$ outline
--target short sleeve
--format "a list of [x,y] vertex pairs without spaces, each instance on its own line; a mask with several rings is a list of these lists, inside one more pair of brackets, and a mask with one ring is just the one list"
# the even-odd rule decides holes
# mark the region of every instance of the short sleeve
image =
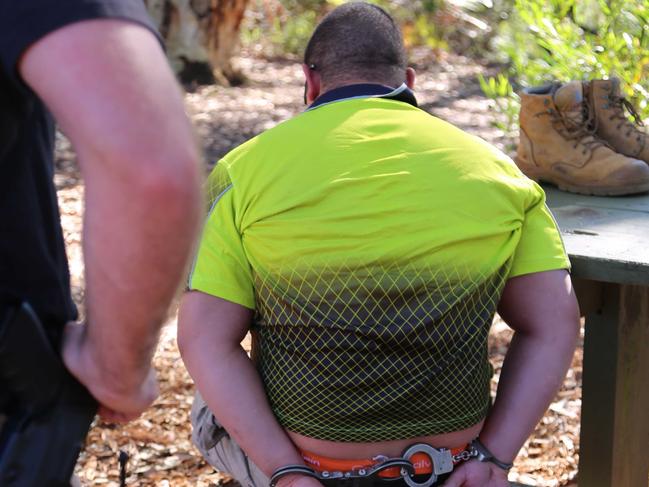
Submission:
[[137,23],[148,29],[161,41],[160,37],[153,25],[142,0],[32,0],[26,1],[8,0],[0,2],[0,67],[6,76],[18,87],[22,89],[24,85],[18,73],[17,64],[24,51],[32,44],[48,34],[67,25],[80,21],[106,18],[126,20]]
[[246,256],[237,223],[237,212],[235,206],[235,187],[230,179],[227,169],[223,164],[218,163],[207,180],[207,191],[210,207],[188,282],[188,289],[199,291],[254,309],[255,303],[251,269]]
[[570,269],[570,263],[557,225],[545,202],[545,194],[540,187],[534,185],[534,197],[532,203],[526,210],[521,232],[521,236],[515,252],[513,261],[509,276],[511,277],[538,272],[561,269]]

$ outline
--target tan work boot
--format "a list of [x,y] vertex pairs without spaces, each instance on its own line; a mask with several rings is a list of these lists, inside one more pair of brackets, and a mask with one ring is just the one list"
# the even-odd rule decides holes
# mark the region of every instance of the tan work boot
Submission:
[[588,108],[584,102],[581,82],[575,81],[564,85],[556,84],[526,90],[521,95],[520,128],[520,141],[515,162],[525,174],[532,179],[551,183],[566,191],[592,195],[623,195],[649,191],[649,167],[644,161],[627,157],[615,152],[607,143],[594,135]]
[[[594,116],[594,125],[598,136],[606,141],[613,149],[622,154],[649,162],[649,136],[638,127],[644,126],[642,121],[631,103],[622,96],[620,90],[620,82],[616,77],[609,80],[595,80],[588,82],[584,82],[584,92],[586,100]],[[634,119],[635,123],[631,122],[625,114],[625,108]]]

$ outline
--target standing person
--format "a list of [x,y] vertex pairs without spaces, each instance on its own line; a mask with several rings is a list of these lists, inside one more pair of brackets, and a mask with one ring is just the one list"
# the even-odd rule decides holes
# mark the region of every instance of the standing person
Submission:
[[[179,346],[198,391],[193,410],[194,441],[209,462],[247,486],[287,486],[348,485],[355,476],[365,485],[436,485],[474,487],[505,487],[511,463],[559,388],[574,353],[580,320],[568,273],[569,263],[541,188],[524,176],[509,158],[482,141],[418,109],[412,90],[416,75],[407,65],[400,32],[391,17],[378,6],[354,2],[337,7],[318,25],[307,46],[304,61],[308,110],[235,149],[218,163],[209,179],[211,207],[179,317]],[[503,368],[495,401],[491,404],[487,339],[495,311],[516,331]],[[250,329],[254,334],[252,361],[239,343]]]
[[[107,420],[126,421],[136,417],[154,401],[158,388],[150,365],[159,330],[184,269],[200,217],[200,172],[198,151],[180,92],[141,0],[28,0],[0,2],[0,273],[0,321],[21,302],[30,303],[55,347],[61,347],[65,365],[99,402],[99,413]],[[58,122],[76,150],[85,185],[85,209],[83,233],[87,315],[85,325],[74,323],[77,313],[71,297],[66,256],[53,179],[54,118]],[[3,385],[2,408],[13,399]]]

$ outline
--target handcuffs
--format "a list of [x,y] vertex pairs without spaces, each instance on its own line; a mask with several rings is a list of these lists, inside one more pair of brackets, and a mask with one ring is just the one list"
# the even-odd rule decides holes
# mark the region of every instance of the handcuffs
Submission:
[[[277,482],[284,476],[292,474],[299,474],[311,477],[328,486],[345,487],[370,487],[378,477],[381,472],[389,468],[400,468],[400,478],[379,478],[386,482],[402,479],[410,487],[431,487],[441,475],[453,472],[454,464],[475,458],[479,461],[492,463],[505,470],[509,470],[512,465],[496,459],[486,447],[476,438],[470,444],[469,448],[455,455],[447,448],[438,449],[423,443],[417,443],[407,448],[400,458],[386,458],[375,465],[346,472],[338,471],[326,471],[318,472],[311,468],[304,465],[290,465],[277,469],[270,478],[270,487],[276,487]],[[423,453],[429,456],[434,470],[424,482],[415,482],[412,477],[415,473],[415,467],[410,460],[416,453]]]

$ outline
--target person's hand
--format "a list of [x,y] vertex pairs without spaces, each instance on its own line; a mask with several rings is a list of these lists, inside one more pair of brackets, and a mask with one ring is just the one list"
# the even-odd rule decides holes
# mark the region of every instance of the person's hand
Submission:
[[453,471],[453,472],[443,485],[443,487],[509,487],[509,483],[507,479],[507,472],[493,464],[489,462],[481,462],[473,460],[463,464]]
[[137,418],[142,412],[148,408],[158,395],[158,387],[154,373],[149,364],[145,370],[125,370],[117,375],[103,369],[98,356],[85,332],[85,325],[74,322],[68,322],[65,328],[62,347],[62,354],[64,363],[72,375],[84,385],[99,403],[98,413],[103,421],[124,423]]

